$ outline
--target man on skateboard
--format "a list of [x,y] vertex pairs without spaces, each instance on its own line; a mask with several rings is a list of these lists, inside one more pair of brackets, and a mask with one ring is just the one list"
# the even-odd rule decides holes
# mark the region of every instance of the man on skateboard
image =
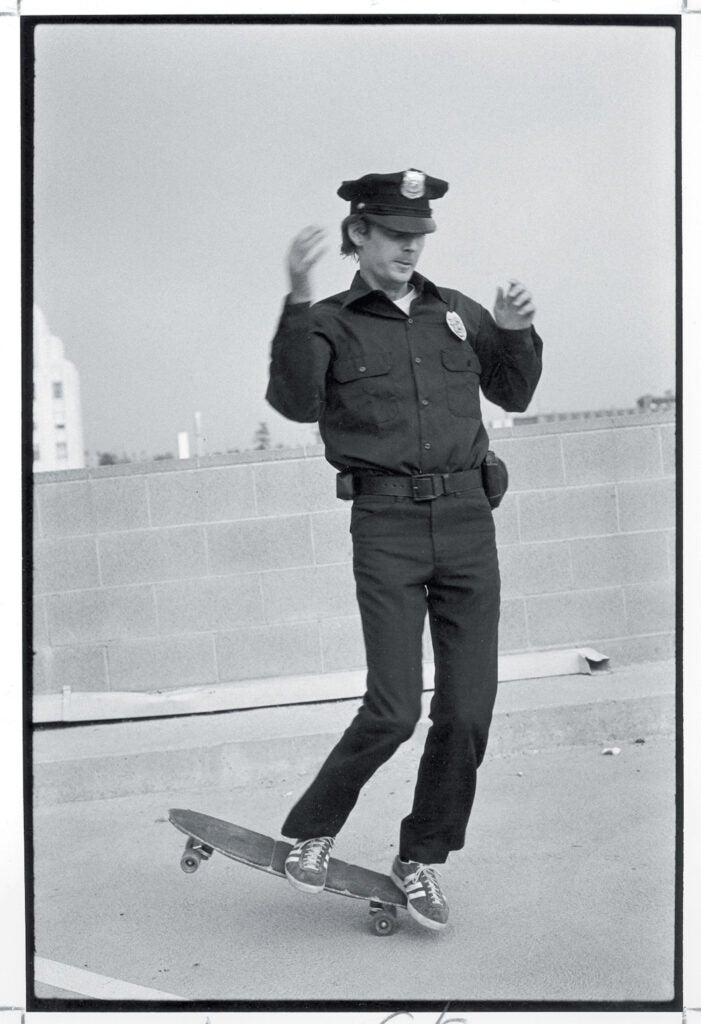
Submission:
[[420,763],[411,812],[401,823],[398,854],[391,868],[392,878],[405,893],[410,914],[426,928],[444,928],[449,908],[433,867],[462,847],[475,792],[477,768],[483,760],[497,687],[497,636],[500,580],[491,507],[483,486],[482,468],[489,442],[481,417],[479,391],[507,411],[526,410],[541,374],[542,343],[532,326],[535,310],[529,291],[516,281],[497,291],[494,315],[460,292],[435,285],[415,271],[427,235],[436,229],[429,202],[446,194],[448,183],[413,169],[391,174],[370,174],[342,184],[337,194],[352,205],[342,224],[342,252],[359,262],[350,289],[311,305],[310,272],[325,250],[323,230],[310,226],[294,238],[287,258],[290,288],[273,343],[267,399],[282,415],[299,422],[318,422],[328,461],[338,470],[338,496],[352,499],[353,566],[367,658],[367,689],[357,714],[281,827],[284,835],[296,841],[284,867],[289,881],[302,892],[322,892],[333,842],[370,777],[412,734],[421,714],[423,624],[428,612],[435,660],[435,689],[430,711],[431,724]]

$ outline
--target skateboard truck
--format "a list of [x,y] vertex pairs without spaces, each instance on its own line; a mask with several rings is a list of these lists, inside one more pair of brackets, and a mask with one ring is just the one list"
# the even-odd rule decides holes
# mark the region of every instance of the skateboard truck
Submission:
[[393,933],[396,927],[397,919],[397,910],[396,906],[383,903],[375,900],[371,900],[369,906],[369,911],[373,928],[376,934],[380,936],[387,936]]
[[212,856],[213,848],[198,840],[193,837],[189,837],[186,843],[185,850],[181,858],[180,863],[181,869],[187,873],[193,873],[198,869],[201,862],[207,860]]

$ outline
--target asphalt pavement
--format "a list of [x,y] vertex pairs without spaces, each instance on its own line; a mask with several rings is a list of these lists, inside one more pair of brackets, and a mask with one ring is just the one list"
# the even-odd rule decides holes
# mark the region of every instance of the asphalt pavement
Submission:
[[[440,869],[452,919],[444,933],[429,932],[400,911],[400,928],[389,938],[373,934],[364,903],[329,894],[303,896],[279,879],[216,856],[190,876],[179,869],[183,838],[166,820],[169,806],[190,807],[275,836],[287,807],[308,782],[357,701],[174,721],[45,730],[37,734],[34,825],[36,996],[49,998],[156,999],[245,1002],[299,1001],[448,1002],[465,1005],[479,1001],[666,1002],[673,996],[675,787],[673,668],[666,662],[586,677],[503,684],[465,848]],[[396,851],[397,824],[409,808],[426,723],[372,779],[336,845],[337,857],[386,871]]]

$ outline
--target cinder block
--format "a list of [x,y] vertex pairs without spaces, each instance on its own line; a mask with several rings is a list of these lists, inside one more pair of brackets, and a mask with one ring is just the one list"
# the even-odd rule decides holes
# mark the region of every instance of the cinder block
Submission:
[[254,466],[256,495],[258,516],[281,516],[308,511],[310,507],[311,495],[307,488],[307,474],[305,470],[306,460],[273,462]]
[[572,556],[574,588],[589,589],[663,579],[668,577],[667,541],[664,532],[629,533],[588,539],[571,540],[570,544]]
[[103,692],[109,689],[107,677],[104,645],[78,645],[66,647],[47,648],[42,652],[44,663],[44,679],[41,685],[35,677],[35,694],[44,693],[61,693],[64,687],[68,687],[75,692]]
[[534,596],[527,599],[527,609],[530,645],[536,648],[568,644],[587,645],[593,638],[620,637],[627,634],[622,589],[611,588],[541,596]]
[[47,598],[48,619],[50,642],[55,645],[65,645],[115,639],[128,636],[144,636],[156,633],[155,603],[152,588],[147,586],[132,586],[97,590],[92,590],[53,595]]
[[342,562],[350,562],[352,558],[352,539],[349,531],[350,521],[350,508],[342,508],[335,511],[315,512],[311,516],[314,552],[314,561],[318,565]]
[[676,578],[677,574],[677,536],[676,531],[672,530],[666,532],[667,547],[668,555],[668,578]]
[[[600,650],[609,657],[611,665],[615,667],[628,664],[642,664],[653,661],[672,660],[675,656],[675,641],[674,634],[670,633],[631,637],[613,641],[603,641]],[[598,647],[595,642],[593,646]]]
[[255,626],[219,634],[216,639],[219,673],[221,681],[253,679],[275,676],[289,676],[321,673],[322,669],[321,654],[317,624],[311,621],[302,623]]
[[624,592],[626,607],[628,632],[633,635],[651,633],[673,632],[675,625],[675,587],[672,581],[641,584],[626,587]]
[[189,578],[206,575],[207,569],[204,527],[176,527],[100,535],[97,540],[102,579],[104,586],[112,586],[121,584],[154,582],[169,579]]
[[508,491],[501,504],[493,513],[496,532],[496,542],[498,547],[505,544],[519,543],[518,502],[515,494]]
[[676,471],[676,426],[673,424],[662,424],[658,427],[660,434],[660,441],[662,453],[663,473],[669,476],[675,475]]
[[351,671],[365,668],[366,660],[364,643],[359,613],[342,617],[325,619],[320,622],[321,640],[323,652],[323,672],[331,672]]
[[544,542],[519,545],[506,546],[499,553],[499,558],[502,586],[502,595],[506,597],[555,592],[570,589],[572,585],[572,574],[570,562],[569,548],[566,542]]
[[35,646],[33,650],[32,663],[32,676],[31,687],[33,695],[47,694],[52,692],[52,680],[48,662],[52,652],[51,648],[44,647],[38,648]]
[[216,575],[251,572],[267,569],[310,565],[313,560],[311,529],[308,515],[291,516],[240,521],[235,523],[218,524],[206,527],[207,535],[210,572]]
[[307,619],[325,619],[332,608],[335,615],[351,614],[356,611],[355,588],[351,565],[341,564],[326,566],[261,573],[266,621],[270,622],[299,621]]
[[214,683],[217,677],[213,637],[204,635],[185,637],[150,638],[139,640],[127,640],[107,645],[107,655],[110,689],[114,691],[144,691],[165,690]]
[[673,478],[622,483],[617,485],[620,514],[620,528],[622,532],[665,529],[673,529],[675,525],[675,486]]
[[42,537],[49,538],[91,533],[95,531],[95,519],[90,482],[86,480],[73,482],[37,484],[35,489],[38,502]]
[[47,614],[46,605],[46,599],[40,596],[34,596],[32,603],[32,648],[36,650],[49,643]]
[[527,649],[529,645],[525,606],[525,602],[522,598],[502,600],[499,627],[499,648],[500,652],[518,651]]
[[260,624],[263,620],[263,607],[258,574],[235,575],[159,584],[155,586],[155,594],[160,634],[225,631],[239,625],[248,624]]
[[99,586],[99,577],[95,536],[90,535],[41,540],[35,542],[33,550],[34,566],[34,592],[38,594],[60,591],[93,588]]
[[504,439],[493,444],[494,451],[506,462],[509,474],[509,489],[515,491],[532,490],[562,486],[565,482],[561,446],[559,435]]
[[302,477],[307,497],[307,506],[310,511],[332,510],[344,507],[344,503],[336,497],[336,470],[328,463],[324,457],[307,457],[302,464]]
[[156,526],[219,521],[229,521],[256,516],[253,469],[250,465],[233,465],[226,467],[151,475],[147,478],[151,523]]
[[657,426],[641,427],[637,426],[600,431],[596,430],[573,434],[562,434],[562,440],[565,463],[566,481],[568,485],[598,484],[607,482],[659,476],[663,472]]
[[617,532],[618,524],[615,486],[608,485],[518,494],[520,531],[522,541],[565,539],[572,537],[602,535]]
[[95,527],[98,532],[105,532],[149,527],[149,519],[146,476],[132,476],[94,479],[90,483],[95,520]]

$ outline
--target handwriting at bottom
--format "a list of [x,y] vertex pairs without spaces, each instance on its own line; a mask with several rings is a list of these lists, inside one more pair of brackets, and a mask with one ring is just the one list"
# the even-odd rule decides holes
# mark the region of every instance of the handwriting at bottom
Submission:
[[[462,1017],[446,1017],[447,1009],[442,1011],[435,1024],[467,1024],[466,1018]],[[390,1021],[398,1021],[399,1018],[403,1018],[406,1020],[413,1020],[413,1014],[408,1011],[395,1011],[383,1020],[380,1024],[389,1024]]]

